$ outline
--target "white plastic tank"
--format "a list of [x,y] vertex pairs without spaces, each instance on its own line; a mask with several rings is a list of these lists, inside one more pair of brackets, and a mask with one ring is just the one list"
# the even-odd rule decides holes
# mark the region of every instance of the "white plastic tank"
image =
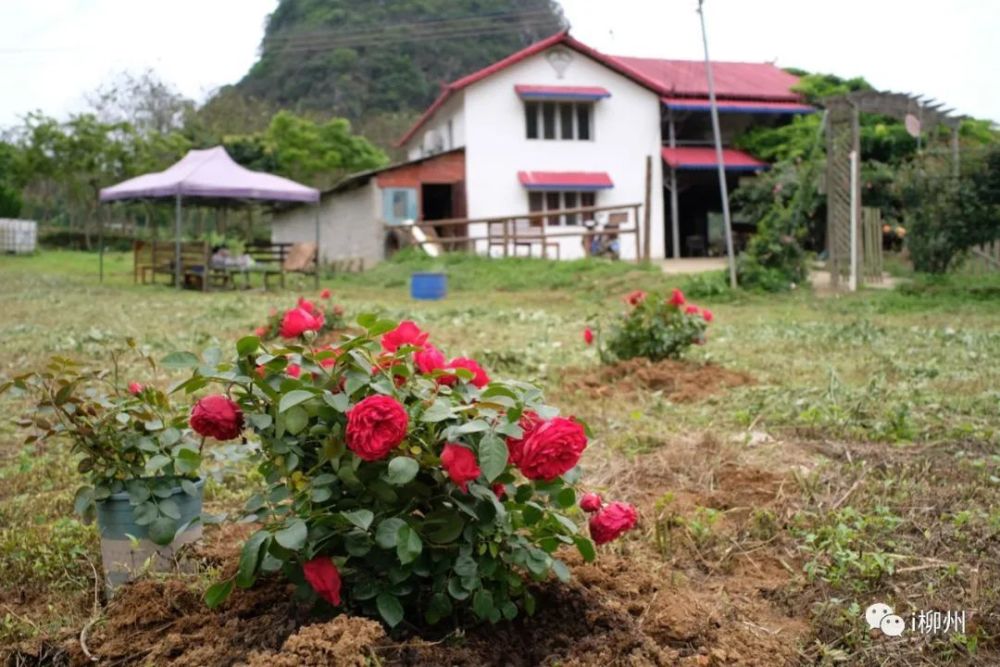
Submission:
[[31,220],[9,219],[0,218],[0,253],[7,254],[29,254],[35,252],[37,244],[37,223]]

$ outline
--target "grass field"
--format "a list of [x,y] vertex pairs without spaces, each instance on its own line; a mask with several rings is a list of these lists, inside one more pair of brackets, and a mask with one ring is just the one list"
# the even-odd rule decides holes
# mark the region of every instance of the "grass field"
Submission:
[[[445,262],[453,292],[442,302],[420,303],[408,299],[407,277],[414,268],[433,268],[431,259],[387,263],[368,273],[330,276],[322,280],[350,315],[374,310],[416,320],[448,354],[478,358],[493,374],[538,381],[553,404],[588,421],[596,434],[583,462],[595,485],[640,505],[643,529],[607,552],[607,558],[656,575],[647,605],[635,613],[643,632],[682,658],[708,657],[702,664],[939,664],[944,661],[1000,665],[1000,281],[995,277],[913,280],[895,291],[869,290],[850,296],[816,296],[804,290],[776,296],[717,291],[712,278],[694,280],[606,262],[545,263],[539,260],[481,260],[459,257]],[[28,258],[0,258],[0,378],[38,366],[51,353],[102,358],[129,336],[159,355],[232,343],[262,321],[271,307],[286,308],[298,293],[313,294],[311,278],[283,292],[194,293],[132,284],[129,255],[108,255],[104,285],[97,282],[96,257],[84,253],[48,252]],[[25,406],[14,397],[0,396],[0,636],[0,648],[47,637],[73,637],[94,612],[93,567],[100,568],[96,529],[77,522],[71,512],[76,465],[61,442],[23,446],[13,420]],[[658,384],[650,368],[602,382],[596,354],[582,343],[581,331],[590,321],[619,312],[623,292],[666,288],[685,285],[716,313],[707,344],[688,355],[691,369],[709,362],[752,381],[674,401],[669,376]],[[887,602],[905,619],[924,610],[966,610],[966,631],[884,638],[868,632],[861,614],[873,602]],[[209,507],[230,508],[245,494],[236,475],[208,486]]]

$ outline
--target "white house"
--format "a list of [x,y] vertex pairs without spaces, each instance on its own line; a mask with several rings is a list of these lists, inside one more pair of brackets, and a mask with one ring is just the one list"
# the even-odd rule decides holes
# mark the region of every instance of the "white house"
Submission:
[[[334,225],[367,225],[364,239],[385,239],[384,227],[408,220],[483,219],[515,218],[530,212],[588,207],[625,207],[646,202],[646,160],[652,157],[650,254],[654,258],[712,254],[722,248],[716,159],[711,139],[704,65],[700,62],[619,57],[600,54],[563,31],[449,85],[400,141],[410,161],[351,177],[324,195],[324,226],[332,230],[323,243],[325,257],[347,256],[339,238],[357,238],[357,233],[334,233]],[[791,89],[798,79],[770,64],[713,63],[724,140],[727,144],[752,125],[786,122],[794,114],[812,112]],[[585,213],[518,222],[522,235],[543,234],[558,246],[561,259],[585,255],[579,232]],[[757,172],[768,165],[729,147],[723,159],[734,189],[742,172]],[[292,220],[280,217],[274,222],[275,239],[290,240]],[[482,239],[496,227],[474,221],[461,231]],[[624,208],[617,219],[625,230],[634,227],[643,216]],[[636,243],[623,237],[622,257],[635,258]],[[540,256],[541,246],[516,248]],[[440,228],[441,235],[462,235],[454,228]],[[474,245],[477,252],[492,251],[486,242]]]

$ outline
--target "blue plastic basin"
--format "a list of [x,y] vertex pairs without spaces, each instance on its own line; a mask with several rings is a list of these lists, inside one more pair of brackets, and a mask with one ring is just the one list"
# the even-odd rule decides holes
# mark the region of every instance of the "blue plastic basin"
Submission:
[[416,272],[411,275],[410,295],[413,299],[422,300],[438,300],[444,298],[447,292],[447,275],[443,273]]

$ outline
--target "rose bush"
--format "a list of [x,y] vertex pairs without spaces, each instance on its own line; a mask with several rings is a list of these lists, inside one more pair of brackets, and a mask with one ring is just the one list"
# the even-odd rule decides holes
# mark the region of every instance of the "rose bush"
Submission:
[[[623,315],[609,328],[605,343],[598,345],[600,357],[607,363],[638,357],[644,357],[654,361],[670,358],[678,358],[693,344],[705,344],[707,326],[714,318],[712,312],[688,302],[681,290],[675,288],[669,296],[635,291],[625,296],[626,309]],[[583,333],[587,341],[589,328]]]
[[[205,595],[209,605],[220,604],[236,586],[249,588],[259,577],[279,573],[298,585],[300,593],[349,612],[381,617],[390,627],[407,618],[432,624],[452,616],[495,622],[533,611],[536,603],[527,583],[554,576],[566,581],[571,573],[559,556],[560,548],[575,548],[587,562],[595,558],[595,547],[565,512],[576,511],[579,458],[587,445],[586,426],[544,404],[540,390],[526,383],[493,379],[471,358],[446,359],[414,322],[395,323],[364,314],[357,321],[365,332],[345,339],[335,349],[313,347],[314,333],[285,346],[270,346],[253,335],[237,342],[237,357],[212,369],[200,368],[180,387],[193,392],[211,383],[223,383],[259,442],[259,470],[270,488],[247,503],[247,516],[262,526],[245,542],[235,576],[212,586]],[[302,368],[298,378],[286,373],[290,363]],[[602,523],[597,529],[603,540],[610,528]]]
[[[202,462],[203,441],[187,426],[188,416],[183,409],[170,403],[166,394],[154,386],[133,381],[123,386],[119,364],[122,351],[115,351],[109,363],[87,365],[62,357],[53,357],[42,371],[21,374],[0,386],[0,394],[7,390],[25,393],[34,399],[33,409],[18,424],[31,430],[25,441],[30,444],[52,438],[67,438],[71,443],[73,452],[81,456],[77,469],[86,476],[87,483],[79,488],[74,499],[74,510],[88,520],[95,516],[95,502],[106,500],[113,494],[127,491],[135,523],[146,527],[150,539],[159,545],[169,544],[185,526],[180,525],[181,513],[176,502],[171,497],[178,486],[191,496],[199,495],[195,485]],[[170,355],[163,364],[197,365],[200,359],[187,355]],[[139,352],[143,365],[156,370],[156,362]],[[217,435],[233,438],[240,432],[231,428],[223,432],[220,428]]]
[[274,309],[270,312],[266,322],[254,330],[254,334],[263,340],[273,340],[279,338],[294,339],[308,331],[324,333],[342,330],[346,325],[344,307],[331,301],[331,293],[329,289],[323,289],[317,302],[300,297],[294,306],[285,311]]

